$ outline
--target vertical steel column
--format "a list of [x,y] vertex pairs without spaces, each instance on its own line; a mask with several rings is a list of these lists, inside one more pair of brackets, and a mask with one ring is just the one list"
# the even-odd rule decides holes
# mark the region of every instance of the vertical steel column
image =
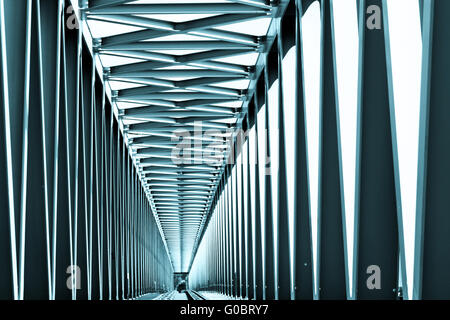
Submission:
[[142,190],[143,196],[143,217],[144,221],[143,226],[143,230],[145,231],[144,235],[143,258],[144,262],[143,264],[145,272],[144,273],[144,288],[145,292],[151,292],[150,287],[150,283],[149,279],[150,273],[150,268],[148,251],[149,243],[149,235],[151,232],[151,230],[148,225],[147,205],[146,201],[147,201],[145,193],[145,190]]
[[81,30],[72,31],[62,27],[63,45],[63,54],[64,64],[63,68],[64,76],[65,133],[67,182],[67,191],[68,217],[67,222],[69,230],[69,241],[70,261],[68,267],[72,281],[71,298],[75,301],[77,293],[77,285],[79,275],[77,271],[77,249],[78,239],[77,235],[78,215],[78,193],[79,155],[79,140],[80,112],[80,64],[82,45],[82,35]]
[[140,269],[139,265],[140,259],[139,250],[140,252],[139,229],[140,226],[139,221],[140,216],[139,195],[139,180],[138,173],[135,166],[134,180],[135,178],[135,200],[134,221],[134,272],[135,284],[134,289],[135,287],[134,297],[136,298],[140,296]]
[[122,183],[121,164],[121,158],[120,129],[117,123],[117,129],[115,137],[116,143],[116,186],[115,190],[116,192],[116,196],[115,219],[115,253],[116,275],[116,300],[119,300],[121,296],[120,292],[121,274],[121,246],[121,231],[120,227],[121,223],[122,195],[122,188],[121,181]]
[[134,199],[134,182],[133,184],[134,177],[132,160],[130,156],[128,149],[127,155],[128,171],[128,197],[129,201],[128,208],[128,243],[127,247],[128,251],[128,271],[127,275],[128,281],[128,299],[133,299],[133,291],[134,287],[133,282],[134,278],[133,269],[133,221]]
[[221,231],[220,210],[220,191],[219,191],[216,202],[215,207],[216,207],[215,211],[216,223],[216,249],[215,247],[216,253],[216,279],[217,277],[216,286],[216,292],[221,292],[221,269],[222,265],[221,256]]
[[227,278],[226,291],[226,296],[232,296],[232,277],[233,259],[231,249],[231,229],[232,223],[231,223],[230,200],[230,188],[231,180],[229,171],[231,166],[227,164],[225,168],[225,176],[227,180],[225,187],[225,200],[224,204],[226,229],[226,254],[227,258],[226,265],[226,274]]
[[321,103],[321,141],[319,173],[320,180],[319,189],[318,262],[318,294],[320,299],[347,299],[348,285],[346,270],[345,247],[345,236],[343,220],[344,214],[342,210],[342,194],[339,170],[339,164],[336,105],[337,101],[337,93],[335,80],[336,74],[334,56],[331,4],[330,0],[321,0],[322,35],[321,46]]
[[139,189],[140,199],[140,217],[139,221],[140,233],[140,269],[141,267],[140,274],[140,295],[147,293],[147,289],[145,285],[145,273],[146,275],[145,254],[146,245],[145,236],[147,232],[148,234],[148,229],[145,228],[145,214],[144,216],[145,210],[145,194],[143,188],[141,184],[141,188]]
[[448,137],[449,131],[448,122],[450,118],[449,106],[450,98],[448,87],[450,72],[448,57],[450,52],[449,15],[450,5],[448,1],[437,0],[433,1],[425,0],[423,10],[423,48],[420,135],[419,154],[419,177],[417,211],[414,271],[414,290],[412,299],[450,299],[450,291],[448,285],[450,277],[448,271],[450,264],[449,253],[449,236],[448,227],[450,223],[448,212],[450,207],[448,194],[450,170],[449,163],[450,158]]
[[284,56],[283,47],[283,40],[281,18],[277,20],[278,30],[278,40],[277,44],[278,48],[277,52],[278,62],[278,82],[279,86],[278,103],[278,131],[278,157],[279,161],[277,175],[278,173],[278,208],[277,212],[278,216],[277,248],[278,256],[277,264],[278,296],[278,300],[289,300],[291,297],[290,264],[289,228],[287,187],[286,166],[285,124],[284,123],[284,107],[282,67],[282,61]]
[[[152,276],[151,281],[152,279],[152,284],[154,292],[158,292],[157,279],[157,270],[158,270],[154,255],[152,258]],[[152,237],[151,241],[152,245],[153,252],[157,252],[156,232],[155,228],[153,228]]]
[[305,107],[304,88],[302,38],[302,19],[303,14],[302,1],[296,0],[295,25],[296,75],[295,95],[296,99],[295,115],[296,119],[295,136],[295,172],[294,195],[294,255],[293,259],[294,271],[294,299],[313,299],[313,293],[312,248],[312,239],[308,185],[306,145]]
[[221,229],[222,243],[222,278],[222,294],[226,295],[227,289],[227,257],[226,238],[227,230],[225,210],[225,187],[226,179],[224,175],[223,177],[224,181],[223,182],[222,188],[221,205],[221,210],[222,214],[221,215],[222,225]]
[[255,241],[254,245],[255,259],[254,258],[255,263],[254,267],[255,271],[255,300],[262,300],[264,288],[263,287],[263,270],[262,247],[263,240],[262,235],[262,231],[260,203],[261,199],[259,189],[260,191],[260,164],[258,159],[259,151],[259,144],[258,133],[260,129],[258,126],[257,116],[259,109],[259,93],[258,88],[255,94],[254,102],[255,128],[255,149],[254,151],[256,160],[254,165],[255,167],[255,176],[253,181],[254,185],[255,193],[255,210],[254,214],[255,218]]
[[241,263],[240,248],[240,243],[239,239],[240,235],[239,222],[239,204],[238,189],[239,191],[238,184],[238,174],[237,157],[236,159],[235,172],[234,195],[235,199],[234,204],[235,209],[234,218],[234,236],[236,264],[235,270],[236,274],[236,279],[235,283],[236,287],[236,291],[235,296],[237,297],[241,297],[241,276],[240,267]]
[[[139,210],[138,227],[139,233],[138,237],[139,245],[139,257],[138,261],[139,267],[139,280],[138,291],[139,289],[138,295],[141,296],[146,293],[144,286],[144,275],[145,269],[144,264],[144,260],[145,240],[144,242],[145,232],[143,214],[144,195],[142,187],[138,189],[139,195]],[[139,180],[138,183],[139,186]]]
[[139,241],[138,223],[139,215],[139,194],[138,177],[136,167],[132,167],[134,168],[133,179],[134,177],[134,195],[133,226],[133,258],[134,256],[133,262],[134,286],[133,297],[136,298],[139,296],[139,249],[138,251]]
[[220,259],[219,263],[220,275],[220,288],[219,292],[223,294],[224,292],[224,274],[223,272],[225,263],[224,256],[223,239],[224,231],[223,233],[224,228],[223,221],[223,187],[222,189],[223,184],[223,180],[222,180],[220,188],[220,200],[218,204],[219,224],[219,247]]
[[229,287],[228,294],[230,297],[234,296],[234,260],[235,260],[233,248],[233,218],[232,193],[231,187],[232,183],[232,169],[231,165],[227,165],[228,173],[228,182],[226,186],[227,190],[227,208],[226,206],[228,221],[228,244],[229,266],[228,268],[229,272]]
[[125,170],[126,178],[126,183],[125,192],[126,206],[124,215],[125,249],[125,270],[126,292],[125,296],[127,300],[131,298],[131,277],[130,279],[131,271],[131,252],[130,247],[131,243],[130,238],[130,234],[131,198],[132,193],[131,192],[131,161],[129,157],[128,149],[126,149],[126,143],[124,140],[125,152],[126,172]]
[[141,197],[140,204],[140,217],[141,247],[141,253],[140,251],[141,261],[140,265],[141,267],[141,284],[140,288],[141,296],[149,292],[147,284],[147,279],[148,269],[146,256],[147,244],[147,236],[149,232],[146,223],[146,216],[145,211],[146,207],[145,205],[146,199],[145,190],[141,184],[140,195],[140,199]]
[[100,292],[101,294],[100,299],[103,300],[106,295],[109,288],[109,280],[107,286],[105,280],[109,278],[109,263],[108,259],[109,255],[109,250],[108,233],[109,229],[108,208],[109,210],[108,201],[108,192],[104,192],[109,189],[108,176],[107,141],[108,133],[106,125],[106,89],[102,85],[101,124],[101,164],[100,199],[101,203],[100,208],[100,242],[99,257],[101,257],[101,265],[99,268],[100,272],[99,279]]
[[130,168],[130,192],[131,190],[130,199],[131,200],[130,207],[131,208],[130,215],[130,265],[131,291],[130,298],[135,298],[135,227],[135,216],[136,208],[135,203],[136,205],[135,198],[136,194],[135,183],[135,170],[132,159],[129,154]]
[[[81,64],[83,46],[82,41],[83,34],[82,33],[83,28],[80,23],[80,27],[77,34],[76,53],[76,82],[75,99],[76,103],[75,118],[75,137],[74,166],[74,187],[73,226],[73,255],[71,275],[73,278],[73,283],[77,284],[79,280],[81,282],[82,275],[74,272],[74,268],[77,268],[78,264],[78,232],[79,210],[79,202],[80,186],[78,182],[80,178],[79,176],[80,158],[81,155],[80,150],[80,121],[83,119],[80,119],[81,114],[80,110],[82,101],[81,100],[81,84],[82,78],[81,74],[82,68],[82,62]],[[72,285],[72,298],[73,300],[77,299],[77,286]],[[70,165],[68,165],[69,169]]]
[[95,58],[91,64],[90,76],[91,76],[89,96],[89,109],[86,113],[89,117],[89,133],[88,137],[89,141],[89,173],[85,181],[89,181],[88,194],[88,208],[86,212],[86,233],[87,259],[88,281],[88,300],[92,299],[92,291],[93,265],[93,221],[94,183],[94,147],[95,125],[95,91],[96,77]]
[[244,185],[244,169],[243,144],[243,137],[240,143],[240,155],[241,159],[240,168],[240,190],[239,188],[240,196],[240,203],[238,204],[240,207],[240,248],[241,260],[240,258],[241,265],[240,269],[241,279],[241,296],[243,299],[247,298],[247,271],[246,248],[246,243],[245,212]]
[[[265,201],[265,230],[264,234],[265,254],[265,258],[264,265],[265,263],[264,273],[265,293],[264,300],[275,300],[275,272],[274,263],[275,265],[274,256],[274,229],[273,222],[272,205],[271,168],[266,165],[265,176],[265,195],[264,193]],[[265,112],[265,129],[266,157],[270,160],[270,143],[269,136],[270,138],[269,125],[269,114],[268,110],[269,106],[268,95],[269,88],[268,59],[266,61],[266,67],[264,70],[264,90]]]
[[[150,284],[152,292],[157,292],[156,286],[155,275],[155,269],[156,269],[153,256],[150,256],[151,271],[150,274]],[[152,231],[149,238],[151,251],[155,252],[156,245],[155,238],[155,229],[152,225],[151,228]],[[148,213],[149,217],[152,214],[151,209],[149,205]]]
[[[5,235],[9,235],[9,239],[2,239],[5,244],[4,252],[9,252],[9,257],[5,257],[8,262],[8,267],[0,269],[6,275],[11,276],[10,280],[5,278],[5,288],[10,288],[9,293],[1,291],[0,296],[16,299],[23,299],[24,293],[25,234],[27,213],[27,197],[29,129],[30,100],[31,42],[32,4],[29,0],[16,6],[0,1],[1,56],[2,78],[2,133],[2,171],[5,167],[2,194],[8,195],[2,201],[5,205],[4,212],[8,214],[8,221],[2,221],[6,227],[9,221],[9,230],[5,229]],[[8,16],[18,14],[26,17],[26,23],[19,28],[12,27]],[[16,82],[9,78],[12,74],[20,80]]]
[[[246,217],[247,225],[247,267],[246,265],[247,273],[247,296],[249,300],[255,300],[254,283],[254,278],[253,257],[253,253],[252,234],[253,236],[252,228],[253,224],[252,219],[251,192],[251,177],[250,150],[250,142],[248,139],[247,144],[247,151],[246,149],[247,157],[246,161],[247,171],[247,183],[245,187],[247,190],[247,219]],[[250,124],[249,119],[247,114],[247,131],[251,130],[250,129]]]
[[[42,140],[43,152],[45,196],[47,252],[49,291],[49,299],[53,300],[55,296],[56,272],[56,246],[57,224],[58,186],[58,167],[59,143],[60,77],[62,2],[48,4],[37,4],[39,60],[41,100],[41,117],[43,132]],[[44,39],[40,36],[43,31],[50,36]],[[40,9],[42,5],[43,10]]]
[[[106,179],[106,222],[107,228],[106,232],[107,246],[107,266],[108,288],[108,300],[112,300],[113,296],[113,242],[112,244],[113,236],[113,218],[114,216],[113,199],[114,192],[113,181],[113,121],[114,117],[112,108],[110,105],[108,111],[109,113],[109,128],[108,132],[105,136],[105,147]],[[105,121],[107,121],[107,115],[105,115]],[[105,122],[105,131],[107,127]]]
[[141,271],[142,273],[141,256],[142,245],[141,238],[142,223],[141,216],[141,191],[142,191],[139,187],[139,177],[137,171],[136,173],[136,205],[137,209],[135,210],[136,218],[136,241],[137,247],[135,248],[136,252],[136,256],[135,260],[136,262],[136,297],[140,297],[142,293]]
[[[218,208],[214,205],[215,209],[213,212],[214,212],[214,244],[213,248],[214,262],[214,269],[213,267],[214,273],[214,291],[217,292],[219,291],[219,270],[220,268],[218,259],[219,259],[218,237],[219,228],[218,223]],[[215,204],[217,204],[219,196],[217,194],[214,203]]]
[[[359,114],[357,155],[359,163],[357,161],[356,198],[355,238],[354,279],[354,292],[352,296],[358,299],[395,299],[397,294],[399,245],[398,241],[397,206],[394,173],[394,162],[391,130],[392,124],[390,118],[390,95],[392,88],[390,68],[387,64],[386,55],[389,49],[386,47],[385,34],[388,30],[387,20],[387,13],[385,9],[382,30],[375,29],[371,30],[366,25],[366,13],[368,7],[373,6],[386,9],[386,2],[379,0],[360,1],[359,14],[360,54],[360,61],[358,101]],[[367,268],[372,265],[377,265],[382,271],[382,278],[381,289],[375,290],[370,290],[367,285]]]
[[[60,65],[59,102],[60,106],[58,136],[59,141],[58,164],[58,183],[57,206],[58,215],[56,235],[57,251],[55,263],[57,269],[64,265],[66,270],[70,267],[71,263],[70,248],[70,234],[68,229],[69,221],[69,216],[67,213],[69,209],[69,201],[67,195],[68,190],[67,177],[68,172],[67,167],[67,149],[65,135],[65,129],[67,126],[65,112],[66,91],[65,76],[65,35],[64,28],[61,26],[60,39],[60,57],[61,61]],[[71,299],[71,293],[67,286],[67,276],[62,272],[56,272],[55,277],[55,299]],[[64,22],[61,16],[61,25]],[[63,6],[61,9],[61,15],[63,11]]]
[[215,221],[215,244],[214,248],[215,252],[215,291],[220,293],[221,272],[220,273],[221,268],[220,235],[220,205],[218,205],[220,202],[220,196],[221,195],[217,194],[215,205],[214,215]]
[[[211,270],[212,274],[212,288],[213,292],[218,290],[217,285],[217,237],[217,216],[214,214],[212,218],[213,223],[212,240],[212,247],[211,245],[212,253],[212,266]],[[212,211],[216,213],[216,210]],[[214,201],[217,202],[216,198]]]
[[126,200],[126,192],[125,194],[126,186],[126,179],[125,174],[126,176],[125,147],[125,143],[122,136],[120,142],[122,152],[121,169],[121,207],[119,224],[120,232],[120,243],[121,265],[121,299],[125,301],[125,232],[124,228],[125,224]]
[[[92,260],[96,265],[93,270],[93,299],[96,300],[103,298],[101,282],[102,274],[102,267],[103,261],[102,257],[103,239],[101,238],[103,225],[102,224],[102,217],[100,214],[100,201],[103,201],[100,197],[103,188],[101,180],[99,180],[102,174],[98,172],[103,169],[99,165],[99,158],[102,154],[101,149],[101,142],[100,137],[102,136],[101,129],[101,123],[102,101],[97,101],[102,99],[102,94],[99,94],[97,89],[100,81],[95,83],[94,90],[95,94],[93,111],[94,117],[94,142],[93,146],[95,159],[94,160],[94,165],[95,175],[93,175],[95,182],[95,187],[93,192],[95,196],[96,203],[95,204],[95,214],[93,217],[93,224],[97,224],[93,229],[93,240],[98,243],[92,247],[93,256]],[[94,75],[96,78],[96,70],[94,70]]]

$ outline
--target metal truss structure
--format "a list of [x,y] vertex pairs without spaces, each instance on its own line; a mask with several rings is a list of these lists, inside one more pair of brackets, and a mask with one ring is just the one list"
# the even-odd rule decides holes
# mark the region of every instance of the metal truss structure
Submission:
[[[127,63],[112,66],[106,70],[105,79],[121,90],[114,90],[112,99],[118,107],[120,120],[132,154],[143,177],[143,182],[166,241],[174,268],[179,272],[187,272],[204,226],[230,150],[233,129],[239,126],[245,113],[244,103],[248,97],[249,82],[256,77],[255,65],[224,62],[231,57],[251,56],[255,62],[259,54],[267,49],[266,29],[256,30],[261,36],[224,30],[226,26],[240,24],[253,31],[252,21],[262,19],[271,20],[281,7],[269,4],[264,1],[217,1],[213,3],[182,2],[168,3],[148,3],[144,1],[92,1],[81,5],[82,11],[91,29],[115,30],[116,34],[110,34],[94,41],[94,49],[103,61],[105,56],[127,58]],[[133,27],[130,32],[124,32],[120,26]]]
[[[63,1],[7,1],[0,1],[2,93],[0,196],[1,239],[0,260],[0,299],[129,299],[145,293],[161,293],[173,288],[172,267],[138,172],[126,144],[102,79],[97,73],[95,61],[83,37],[83,28],[71,29],[66,26],[66,14],[70,4]],[[17,25],[17,17],[23,17],[25,23]]]
[[[292,1],[280,19],[275,41],[265,58],[264,69],[249,104],[246,121],[254,133],[245,141],[240,141],[241,152],[236,154],[237,165],[228,167],[219,189],[212,217],[191,269],[190,282],[197,290],[216,291],[239,298],[254,299],[450,299],[448,268],[450,263],[448,251],[448,203],[446,193],[449,172],[448,155],[448,104],[449,65],[446,61],[450,48],[448,13],[450,2],[440,0],[419,1],[423,40],[421,96],[419,108],[404,109],[394,101],[393,73],[387,0],[357,0],[359,33],[358,92],[357,109],[339,104],[335,41],[333,9],[340,2],[323,0],[320,4],[321,36],[320,109],[317,113],[305,102],[302,16],[309,6],[311,1]],[[382,19],[380,29],[369,29],[367,19],[377,9]],[[286,70],[284,62],[288,50],[295,50],[296,71]],[[379,289],[369,286],[371,274],[379,271],[381,276]],[[354,216],[354,236],[346,228],[346,212]],[[289,133],[285,128],[291,115],[295,115],[295,129]],[[261,156],[261,149],[277,161],[267,164]],[[294,108],[285,98],[295,93]],[[295,148],[285,142],[294,133]],[[294,171],[288,171],[288,162],[294,163]],[[289,235],[292,231],[293,241],[290,253]],[[293,211],[293,228],[288,218]],[[354,151],[354,158],[344,155]],[[317,213],[318,220],[313,221],[313,213]],[[260,159],[255,166],[254,155]],[[353,245],[347,241],[354,237]],[[293,86],[285,81],[296,82]]]
[[[173,274],[188,274],[189,285],[196,290],[216,291],[240,299],[450,299],[450,221],[448,196],[450,176],[449,130],[450,37],[449,0],[424,0],[420,2],[423,51],[420,109],[405,111],[395,103],[387,0],[356,0],[359,31],[358,100],[355,110],[339,104],[333,8],[339,1],[289,0],[0,0],[1,90],[0,163],[0,299],[133,299],[174,290]],[[313,109],[305,100],[302,16],[313,5],[320,5],[320,109]],[[379,7],[383,26],[377,31],[366,26],[367,13]],[[382,272],[380,288],[367,286],[368,271]],[[347,229],[347,215],[354,216],[354,237]],[[295,69],[285,67],[288,55],[293,58]],[[413,228],[407,226],[410,216],[414,217]]]

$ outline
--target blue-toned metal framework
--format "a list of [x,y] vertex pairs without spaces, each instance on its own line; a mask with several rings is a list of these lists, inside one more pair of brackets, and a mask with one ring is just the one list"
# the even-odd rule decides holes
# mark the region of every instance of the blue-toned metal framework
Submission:
[[[173,287],[171,265],[154,216],[141,183],[139,174],[127,148],[113,109],[106,95],[103,79],[98,75],[92,55],[82,36],[83,29],[66,29],[66,10],[70,4],[63,1],[7,1],[0,2],[2,88],[1,155],[1,207],[0,211],[1,241],[0,299],[129,299],[148,293],[165,292]],[[25,24],[17,24],[17,17],[24,17]]]
[[[191,264],[211,208],[226,162],[233,150],[233,130],[240,128],[247,111],[248,99],[252,94],[253,86],[262,68],[260,58],[274,40],[267,37],[267,26],[247,33],[227,30],[228,26],[250,22],[263,20],[267,24],[284,10],[287,2],[245,1],[224,1],[209,3],[193,3],[189,1],[177,1],[173,3],[165,3],[158,1],[104,1],[80,2],[82,17],[92,31],[102,25],[118,30],[117,25],[132,27],[129,32],[123,32],[94,39],[94,49],[102,62],[111,57],[125,59],[123,63],[104,68],[107,83],[116,83],[120,89],[111,91],[111,99],[118,109],[118,116],[132,154],[143,178],[143,184],[166,243],[173,267],[176,272],[187,272]],[[244,57],[242,62],[236,58]]]
[[[449,99],[446,89],[449,69],[446,61],[450,40],[445,30],[448,26],[448,1],[424,0],[410,5],[419,5],[422,25],[423,51],[420,114],[413,126],[405,126],[406,118],[399,118],[401,106],[395,105],[388,17],[388,2],[384,0],[357,0],[359,30],[358,107],[348,118],[347,106],[339,106],[333,14],[333,5],[339,5],[336,1],[322,0],[321,4],[321,70],[320,113],[317,124],[319,150],[313,149],[308,131],[311,110],[305,103],[301,16],[314,1],[291,1],[283,16],[278,16],[279,22],[273,36],[277,39],[262,59],[264,68],[249,104],[250,108],[243,126],[257,131],[266,130],[263,135],[274,135],[268,123],[271,85],[278,79],[278,130],[283,133],[283,111],[289,110],[283,103],[283,59],[290,47],[295,46],[297,69],[295,89],[296,96],[295,155],[291,146],[286,146],[282,133],[278,138],[277,190],[271,189],[274,174],[250,176],[251,183],[245,185],[247,164],[252,165],[247,155],[262,148],[271,156],[271,139],[257,139],[254,151],[241,152],[236,167],[228,167],[219,189],[213,216],[191,270],[191,283],[200,290],[221,292],[243,299],[403,299],[448,298],[448,235],[443,231],[448,228],[446,186],[448,168],[446,126]],[[295,198],[287,199],[285,158],[295,156]],[[288,200],[294,201],[293,256],[288,252],[287,233]],[[381,287],[376,290],[367,283],[375,265],[381,273]],[[401,199],[407,190],[405,175],[414,177],[417,194]],[[406,212],[416,217],[413,241],[407,237]],[[312,152],[320,159],[317,181],[310,181]],[[222,270],[220,254],[229,250],[234,260],[227,269]],[[379,9],[381,28],[369,28],[368,17]],[[317,234],[311,231],[313,201],[317,201]],[[354,217],[354,236],[346,229],[346,210]],[[356,129],[352,134],[353,141],[343,141],[342,130],[345,126]],[[240,198],[244,188],[260,190],[253,198]],[[270,170],[274,165],[258,162],[255,171]],[[341,154],[352,149],[356,154],[356,163]],[[405,153],[405,145],[414,145],[418,153]],[[404,163],[416,159],[418,165],[409,169]],[[252,218],[244,214],[246,205],[254,210]],[[256,121],[258,112],[265,113],[265,122]],[[244,140],[237,140],[237,149],[246,148]],[[254,228],[243,231],[249,221],[255,224]],[[355,186],[355,192],[347,188],[349,179]],[[313,197],[312,191],[317,182],[318,194]],[[288,272],[289,259],[293,266],[293,272]],[[256,206],[250,205],[254,198],[258,201]],[[262,178],[266,182],[261,190]],[[353,245],[347,240],[353,237]],[[223,229],[232,231],[222,234]],[[317,236],[317,245],[312,241]]]
[[[0,154],[0,285],[0,299],[131,299],[173,291],[173,273],[189,273],[188,282],[193,290],[218,292],[236,299],[450,299],[450,226],[448,194],[450,177],[449,106],[450,4],[449,0],[418,0],[422,30],[422,74],[420,107],[409,111],[414,117],[404,118],[405,111],[395,100],[387,0],[356,0],[359,46],[357,103],[354,111],[339,103],[334,10],[339,0],[214,0],[209,1],[105,0],[0,0],[1,89]],[[306,103],[302,17],[311,5],[320,5],[320,102],[317,110]],[[371,28],[367,17],[380,11],[381,28]],[[368,285],[370,275],[380,270],[380,288]],[[286,60],[294,54],[295,70],[286,68]],[[354,234],[346,228],[348,216],[354,218]],[[264,20],[257,30],[247,27]],[[404,123],[416,119],[411,127]]]

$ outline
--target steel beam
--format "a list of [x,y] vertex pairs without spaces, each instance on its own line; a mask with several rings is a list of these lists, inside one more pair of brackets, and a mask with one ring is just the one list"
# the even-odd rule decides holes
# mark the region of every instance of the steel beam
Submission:
[[186,4],[177,3],[175,4],[137,4],[119,5],[106,7],[88,8],[87,11],[90,15],[119,14],[123,15],[142,14],[203,14],[201,13],[210,14],[249,14],[268,13],[269,10],[262,8],[253,7],[245,5],[229,3],[222,3],[198,4],[194,3]]

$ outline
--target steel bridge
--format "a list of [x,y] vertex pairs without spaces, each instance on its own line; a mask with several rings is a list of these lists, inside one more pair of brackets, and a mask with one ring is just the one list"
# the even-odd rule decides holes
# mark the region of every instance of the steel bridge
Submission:
[[[115,300],[177,297],[174,274],[186,278],[187,297],[216,297],[253,300],[328,299],[450,299],[450,0],[408,0],[405,5],[418,6],[421,26],[420,101],[408,110],[396,103],[388,0],[18,0],[0,0],[1,90],[0,157],[0,299]],[[357,100],[354,108],[340,103],[334,9],[345,2],[354,5],[357,22]],[[313,8],[320,11],[320,39],[319,106],[308,104],[303,17]]]

